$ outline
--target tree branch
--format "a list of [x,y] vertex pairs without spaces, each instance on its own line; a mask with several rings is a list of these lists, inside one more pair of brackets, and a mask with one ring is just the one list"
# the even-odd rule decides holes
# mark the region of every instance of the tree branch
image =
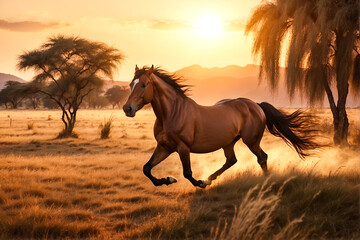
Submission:
[[330,43],[329,45],[333,50],[335,54],[337,51],[334,45]]
[[360,54],[358,50],[357,47],[354,47],[353,49],[359,56]]
[[60,100],[57,99],[51,94],[42,90],[40,90],[38,91],[46,95],[57,103],[67,118],[69,121],[69,117],[64,106],[61,104]]
[[40,66],[38,67],[42,69],[44,73],[48,75],[56,84],[62,91],[64,91],[61,87],[58,82],[54,77],[53,75],[46,71],[45,67],[42,66],[38,64],[36,65]]
[[80,106],[83,100],[86,96],[90,94],[90,92],[94,90],[94,88],[91,88],[87,93],[80,97],[80,101],[78,106]]

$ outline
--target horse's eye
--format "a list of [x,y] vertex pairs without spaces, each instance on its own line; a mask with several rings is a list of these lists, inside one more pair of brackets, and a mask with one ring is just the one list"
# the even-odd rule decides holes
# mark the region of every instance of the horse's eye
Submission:
[[145,88],[146,86],[145,82],[144,84],[143,82],[141,85],[142,88]]

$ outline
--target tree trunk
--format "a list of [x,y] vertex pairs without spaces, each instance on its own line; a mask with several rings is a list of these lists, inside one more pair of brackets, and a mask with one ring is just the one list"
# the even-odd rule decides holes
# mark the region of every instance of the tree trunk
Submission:
[[75,109],[73,112],[66,112],[63,110],[62,120],[64,124],[64,128],[63,131],[59,133],[58,138],[65,138],[72,137],[76,137],[76,134],[73,133],[74,125],[75,127],[76,117],[76,113]]
[[30,98],[30,99],[33,109],[36,109],[38,106],[38,102],[36,98]]
[[348,39],[352,33],[347,33],[341,30],[336,32],[336,41],[335,39],[337,49],[335,53],[335,63],[336,83],[338,95],[337,108],[336,115],[334,118],[334,144],[339,145],[348,145],[347,139],[348,133],[348,128],[349,124],[346,111],[346,102],[348,94],[349,88],[350,68],[352,55],[352,51],[346,51],[348,47]]
[[335,107],[335,109],[331,108],[332,113],[333,117],[333,123],[334,133],[333,140],[335,145],[346,145],[348,144],[347,140],[348,134],[348,128],[349,124],[345,107],[339,109],[339,107]]
[[339,108],[338,113],[338,114],[336,118],[334,118],[334,144],[337,145],[348,145],[347,139],[348,135],[348,128],[349,124],[346,111],[344,106],[344,108],[340,110]]
[[74,126],[69,123],[66,128],[65,127],[62,133],[61,131],[61,138],[65,138],[70,137],[73,135],[73,130]]
[[339,99],[337,105],[335,103],[332,92],[327,81],[324,81],[324,85],[326,93],[328,98],[331,111],[332,111],[333,119],[334,134],[333,139],[335,145],[347,145],[348,128],[349,124],[346,111],[346,100],[348,93],[348,84],[343,88],[338,88],[338,93]]
[[15,101],[11,101],[12,107],[13,109],[17,109],[18,105],[19,104]]
[[[346,128],[346,132],[344,126],[345,121],[340,121],[340,119],[347,119],[346,112],[347,111],[341,111],[341,118],[339,108],[340,107],[336,106],[332,91],[331,90],[329,86],[328,80],[324,79],[324,86],[326,94],[327,95],[330,107],[333,117],[333,124],[334,132],[333,141],[335,145],[338,145],[343,144],[344,140],[343,140],[345,136],[345,141],[346,143],[347,130]],[[345,118],[344,116],[345,113]]]

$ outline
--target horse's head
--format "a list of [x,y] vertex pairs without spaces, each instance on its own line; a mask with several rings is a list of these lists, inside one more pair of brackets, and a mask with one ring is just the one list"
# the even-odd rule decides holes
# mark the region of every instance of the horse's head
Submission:
[[131,83],[130,82],[131,93],[127,101],[123,107],[124,113],[125,111],[126,116],[130,117],[134,117],[137,111],[141,109],[145,105],[151,102],[153,97],[153,84],[151,76],[154,71],[153,64],[151,68],[145,68],[139,69],[136,65],[134,77]]

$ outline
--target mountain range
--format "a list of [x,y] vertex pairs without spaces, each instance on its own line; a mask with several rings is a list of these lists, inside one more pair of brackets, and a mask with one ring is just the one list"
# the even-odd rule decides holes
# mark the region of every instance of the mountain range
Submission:
[[[23,83],[28,82],[16,76],[10,74],[0,73],[0,90],[4,88],[7,81],[17,81]],[[130,84],[127,82],[119,81],[107,80],[104,85],[104,89],[107,89],[117,85],[117,86],[126,87]]]
[[26,81],[16,76],[10,74],[0,73],[0,90],[4,87],[7,81],[15,81],[22,82],[22,83],[26,82]]
[[[243,97],[244,98],[248,98],[256,102],[261,102],[265,101],[279,107],[305,107],[309,106],[307,100],[302,98],[299,94],[295,94],[290,101],[285,84],[285,69],[280,67],[280,80],[277,89],[273,90],[267,82],[266,80],[259,81],[259,66],[250,64],[243,67],[235,65],[233,65],[222,67],[206,68],[199,65],[192,65],[181,69],[175,72],[178,76],[183,76],[185,80],[183,84],[191,85],[190,92],[191,97],[200,104],[207,105],[211,105],[222,99]],[[349,94],[347,102],[347,107],[359,107],[360,105],[358,98],[356,98]],[[329,105],[326,96],[321,107],[328,107]]]
[[[206,68],[199,65],[192,65],[181,69],[175,72],[175,74],[184,78],[183,84],[190,85],[189,96],[201,105],[212,105],[222,99],[243,97],[248,98],[256,102],[261,102],[265,101],[279,107],[304,107],[308,106],[308,102],[296,93],[290,101],[284,82],[284,78],[285,68],[280,68],[280,80],[276,90],[272,90],[266,81],[259,81],[258,75],[259,73],[259,66],[250,64],[243,67],[235,65],[231,65],[223,67]],[[6,81],[11,80],[25,82],[24,80],[13,75],[0,73],[0,90],[4,87]],[[104,89],[107,89],[116,85],[120,86],[127,87],[129,83],[120,81],[106,81]],[[347,107],[360,107],[359,100],[349,95],[347,103]],[[324,103],[322,107],[328,107],[327,99],[324,99]]]
[[287,107],[298,107],[306,105],[306,101],[303,101],[299,96],[295,96],[290,102],[286,89],[283,83],[283,77],[284,69],[280,69],[280,83],[278,89],[273,92],[266,81],[259,82],[258,78],[259,72],[259,66],[250,64],[243,67],[234,65],[223,67],[205,68],[198,65],[193,65],[179,70],[175,73],[182,76],[186,79],[184,83],[191,85],[190,93],[194,100],[201,104],[208,105],[213,104],[222,99],[231,98],[248,98],[256,102],[261,102],[266,101],[276,106]]

